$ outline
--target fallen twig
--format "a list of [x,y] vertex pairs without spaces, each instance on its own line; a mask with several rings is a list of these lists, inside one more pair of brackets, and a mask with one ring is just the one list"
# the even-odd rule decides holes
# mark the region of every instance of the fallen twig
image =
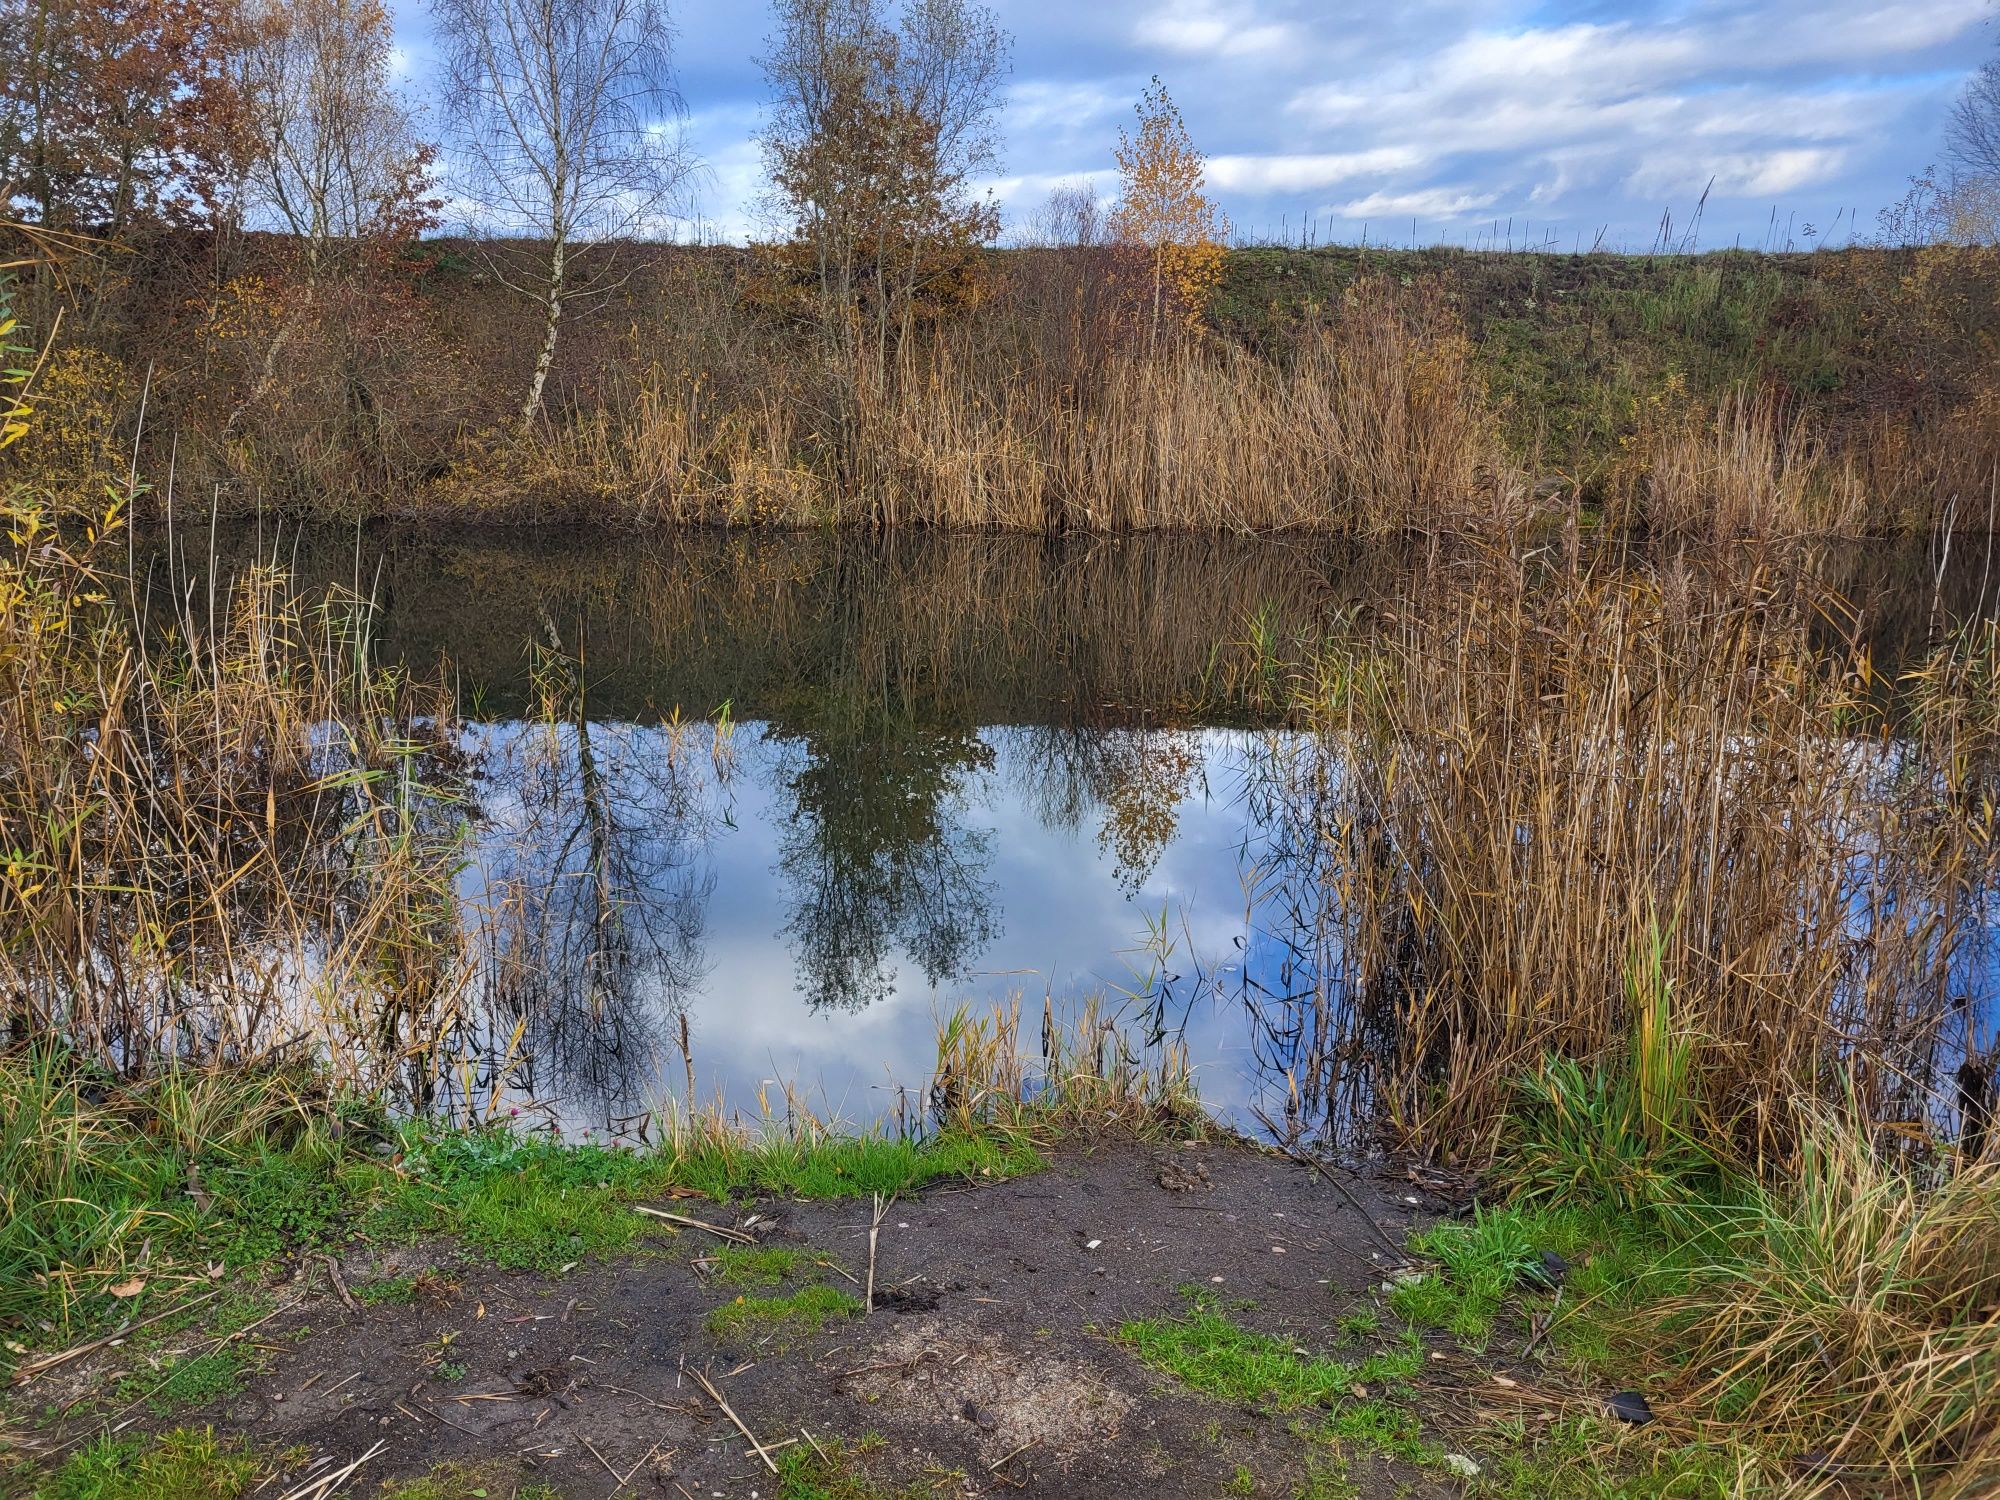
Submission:
[[613,1479],[615,1484],[622,1488],[624,1483],[624,1478],[595,1447],[586,1435],[578,1434],[579,1438],[610,1475]]
[[322,1254],[319,1258],[324,1262],[331,1284],[340,1301],[348,1311],[357,1313],[361,1310],[360,1305],[347,1286],[334,1256],[330,1254]]
[[386,1443],[378,1440],[370,1449],[344,1468],[287,1492],[280,1500],[325,1500],[359,1469],[384,1449]]
[[774,1459],[743,1420],[737,1415],[714,1385],[699,1371],[690,1369],[686,1372],[698,1383],[745,1438],[769,1470],[774,1474],[779,1471]]
[[201,1303],[217,1295],[219,1287],[136,1322],[131,1323],[101,1337],[17,1366],[11,1380],[14,1385],[24,1384],[52,1369],[125,1337],[132,1332]]
[[[1279,1144],[1278,1149],[1291,1160],[1310,1167],[1339,1191],[1375,1234],[1393,1254],[1400,1258],[1407,1256],[1405,1248],[1389,1235],[1353,1192],[1333,1174],[1332,1170],[1314,1154],[1289,1143]],[[1275,1138],[1278,1134],[1275,1124],[1253,1106],[1252,1111]]]
[[754,1245],[758,1243],[754,1236],[735,1229],[716,1225],[686,1216],[644,1205],[632,1205],[633,1210],[640,1214],[683,1226],[702,1230],[725,1240],[746,1245]]
[[1021,1454],[1039,1443],[1040,1438],[1032,1438],[1004,1456],[988,1467],[991,1474],[996,1472]]

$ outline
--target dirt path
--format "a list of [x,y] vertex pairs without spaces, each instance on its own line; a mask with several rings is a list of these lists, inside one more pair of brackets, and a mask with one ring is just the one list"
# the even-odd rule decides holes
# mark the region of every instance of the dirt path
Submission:
[[[235,1397],[174,1418],[345,1462],[382,1443],[354,1494],[450,1460],[492,1465],[499,1496],[532,1479],[564,1496],[769,1497],[780,1488],[717,1398],[777,1456],[814,1444],[869,1495],[920,1484],[941,1494],[1017,1491],[1040,1496],[1199,1496],[1312,1492],[1298,1414],[1202,1396],[1143,1360],[1116,1332],[1127,1320],[1181,1315],[1199,1287],[1237,1323],[1312,1356],[1337,1350],[1337,1316],[1374,1299],[1389,1261],[1382,1239],[1338,1190],[1304,1168],[1237,1146],[1121,1146],[1059,1155],[1047,1172],[990,1186],[931,1192],[890,1205],[879,1226],[874,1313],[863,1315],[871,1210],[869,1202],[758,1204],[752,1213],[694,1200],[659,1205],[725,1227],[747,1222],[757,1255],[686,1228],[653,1252],[546,1277],[457,1262],[448,1246],[348,1257],[343,1279],[359,1293],[423,1268],[408,1300],[345,1308],[328,1288],[296,1304],[257,1330],[270,1362]],[[1450,1475],[1354,1450],[1346,1478],[1364,1495],[1456,1493]],[[1357,1178],[1352,1190],[1398,1242],[1419,1210],[1384,1185]]]

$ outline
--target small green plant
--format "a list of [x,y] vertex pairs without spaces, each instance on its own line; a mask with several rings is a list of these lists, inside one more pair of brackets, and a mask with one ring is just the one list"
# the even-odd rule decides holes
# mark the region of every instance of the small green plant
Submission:
[[236,1342],[198,1354],[179,1356],[165,1362],[156,1370],[129,1375],[118,1384],[117,1396],[127,1402],[143,1401],[161,1415],[208,1404],[240,1392],[244,1378],[257,1364]]
[[1376,1335],[1380,1327],[1380,1317],[1372,1307],[1361,1307],[1344,1314],[1337,1319],[1336,1326],[1341,1343],[1351,1346],[1361,1344]]
[[850,1445],[837,1440],[822,1439],[809,1448],[791,1448],[778,1457],[777,1500],[918,1500],[935,1492],[921,1483],[893,1489],[872,1480],[865,1471],[865,1465],[886,1446],[878,1434],[870,1434]]
[[1406,1349],[1374,1355],[1355,1363],[1312,1357],[1283,1341],[1240,1326],[1224,1315],[1206,1292],[1193,1291],[1185,1317],[1135,1320],[1122,1325],[1118,1338],[1146,1361],[1192,1388],[1220,1398],[1284,1411],[1333,1406],[1350,1398],[1356,1386],[1408,1379],[1421,1360]]
[[1673,1002],[1674,983],[1666,968],[1670,936],[1654,916],[1636,937],[1624,971],[1630,1042],[1620,1062],[1586,1068],[1570,1058],[1550,1057],[1522,1082],[1523,1107],[1515,1114],[1514,1146],[1507,1154],[1507,1174],[1520,1196],[1552,1202],[1610,1202],[1630,1210],[1648,1210],[1689,1202],[1714,1192],[1719,1176],[1717,1161],[1695,1138],[1690,1040],[1676,1030]]
[[157,1437],[101,1438],[71,1456],[34,1492],[38,1500],[234,1500],[251,1493],[260,1465],[234,1440],[219,1440],[211,1429],[178,1429]]
[[741,1296],[712,1310],[705,1322],[710,1333],[723,1342],[766,1346],[781,1351],[798,1338],[817,1334],[829,1321],[851,1317],[863,1311],[860,1300],[836,1288],[814,1284],[785,1297]]
[[407,1304],[414,1300],[418,1279],[410,1274],[357,1285],[353,1290],[354,1297],[365,1305]]
[[710,1275],[719,1284],[737,1287],[773,1287],[798,1274],[815,1270],[816,1263],[812,1257],[797,1249],[778,1246],[745,1246],[729,1245],[717,1250],[709,1259]]

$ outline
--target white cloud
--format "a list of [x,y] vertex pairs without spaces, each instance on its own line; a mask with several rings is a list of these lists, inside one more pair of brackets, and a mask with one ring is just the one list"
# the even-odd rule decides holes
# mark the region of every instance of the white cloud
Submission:
[[1096,122],[1131,104],[1122,94],[1093,83],[1070,83],[1050,81],[1027,81],[1010,87],[1004,109],[1006,125],[1010,131],[1031,132],[1051,127],[1071,128]]
[[1644,159],[1627,181],[1632,191],[1642,198],[1672,200],[1698,195],[1713,182],[1711,196],[1770,198],[1825,183],[1837,174],[1847,158],[1844,150],[1824,148],[1791,148],[1731,153],[1719,156],[1684,154]]
[[1164,8],[1141,17],[1133,32],[1140,44],[1188,55],[1270,59],[1298,50],[1303,40],[1298,28],[1289,23],[1257,20],[1254,8],[1244,5],[1219,5],[1206,0],[1175,0]]
[[1293,193],[1313,190],[1356,178],[1411,171],[1421,167],[1427,159],[1424,152],[1408,146],[1391,146],[1356,152],[1261,156],[1231,155],[1212,157],[1207,164],[1208,183],[1222,190],[1255,193]]
[[1333,211],[1339,216],[1355,220],[1413,217],[1421,219],[1450,219],[1490,207],[1499,199],[1498,193],[1480,193],[1464,188],[1439,187],[1400,193],[1377,192],[1339,206]]
[[[1992,51],[1995,0],[1324,0],[998,0],[1018,47],[1004,113],[1004,172],[987,185],[1017,219],[1033,212],[1057,180],[1087,177],[1112,192],[1111,148],[1149,74],[1163,77],[1209,158],[1209,184],[1236,223],[1270,225],[1315,209],[1337,215],[1333,233],[1359,232],[1361,219],[1469,220],[1485,211],[1533,213],[1537,224],[1644,245],[1666,204],[1685,209],[1713,177],[1706,235],[1761,230],[1771,207],[1822,212],[1836,199],[1867,217],[1934,154],[1943,112],[1964,74]],[[696,143],[712,169],[701,198],[706,231],[738,235],[758,226],[763,177],[753,138],[763,85],[751,62],[765,23],[754,7],[712,3],[687,7],[680,59]],[[415,96],[435,74],[420,7],[407,0],[398,26]]]

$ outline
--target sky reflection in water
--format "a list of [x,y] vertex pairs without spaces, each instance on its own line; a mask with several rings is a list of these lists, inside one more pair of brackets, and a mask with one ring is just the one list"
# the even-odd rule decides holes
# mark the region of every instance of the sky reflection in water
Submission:
[[476,843],[459,891],[485,932],[482,992],[501,1016],[534,1015],[517,1083],[574,1129],[602,1128],[684,1090],[677,1018],[686,1007],[700,1089],[746,1110],[794,1085],[817,1114],[864,1121],[895,1110],[897,1086],[921,1090],[934,1060],[937,1019],[957,1005],[1022,1000],[1034,1036],[1045,994],[1065,1004],[1095,993],[1122,1007],[1140,1036],[1155,1005],[1187,1043],[1207,1102],[1241,1120],[1261,1097],[1246,1019],[1192,982],[1278,996],[1303,977],[1287,920],[1297,874],[1276,857],[1287,841],[1251,792],[1294,743],[1285,734],[1225,729],[1090,732],[1011,726],[964,733],[924,731],[829,750],[759,722],[737,726],[718,758],[710,732],[624,724],[511,724],[472,727],[480,765]]

